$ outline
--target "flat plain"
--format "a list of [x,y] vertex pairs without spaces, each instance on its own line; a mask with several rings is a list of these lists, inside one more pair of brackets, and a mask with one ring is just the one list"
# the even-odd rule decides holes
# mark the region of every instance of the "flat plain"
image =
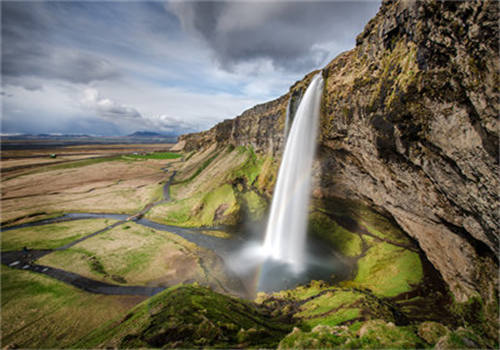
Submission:
[[[170,144],[87,145],[34,149],[7,150],[2,152],[1,171],[1,190],[2,252],[25,251],[27,264],[59,269],[90,279],[121,286],[167,287],[180,283],[200,283],[222,292],[227,281],[222,261],[212,252],[171,233],[146,227],[124,219],[148,209],[148,205],[163,201],[163,189],[173,171],[171,165],[179,161],[179,155],[169,152]],[[11,266],[1,265],[2,293],[2,343],[4,347],[65,347],[97,327],[117,317],[148,297],[143,295],[106,295],[90,293],[47,276],[22,269],[15,261]],[[67,213],[103,213],[126,214],[119,218],[106,218],[102,217],[62,220],[57,219]],[[31,262],[29,253],[48,250],[52,252]]]

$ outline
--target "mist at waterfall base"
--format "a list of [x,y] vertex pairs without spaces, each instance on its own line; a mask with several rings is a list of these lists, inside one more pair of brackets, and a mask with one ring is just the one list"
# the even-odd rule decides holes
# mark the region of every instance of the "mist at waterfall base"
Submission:
[[[239,252],[230,257],[228,264],[238,275],[251,279],[250,288],[256,291],[270,292],[291,288],[314,279],[331,280],[333,275],[342,278],[349,269],[345,261],[335,255],[325,244],[310,237],[306,240],[312,172],[312,165],[315,153],[317,133],[323,83],[321,72],[313,78],[302,99],[291,124],[277,179],[263,243],[261,237],[255,237]],[[291,122],[287,118],[293,114],[287,111],[286,126]]]

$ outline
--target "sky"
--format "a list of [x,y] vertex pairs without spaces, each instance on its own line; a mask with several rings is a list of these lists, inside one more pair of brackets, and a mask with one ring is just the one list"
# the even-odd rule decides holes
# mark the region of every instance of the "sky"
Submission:
[[355,47],[355,38],[381,6],[379,1],[176,1],[29,1],[1,1],[1,96],[2,106],[1,133],[66,133],[111,136],[124,135],[141,130],[180,134],[207,129],[224,119],[233,118],[254,105],[274,99],[286,93],[291,85],[312,70],[323,67],[340,53]]

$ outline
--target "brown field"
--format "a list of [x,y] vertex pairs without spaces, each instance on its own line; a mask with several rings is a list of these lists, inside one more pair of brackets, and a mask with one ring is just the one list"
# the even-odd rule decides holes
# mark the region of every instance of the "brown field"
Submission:
[[[139,211],[150,202],[161,198],[163,182],[169,177],[161,169],[174,160],[140,160],[122,159],[121,155],[134,153],[149,152],[155,150],[168,150],[170,145],[104,145],[98,150],[95,145],[87,146],[61,147],[56,154],[68,154],[54,159],[48,158],[49,150],[33,150],[7,151],[3,153],[0,167],[2,170],[0,187],[2,200],[1,222],[18,224],[28,220],[38,220],[50,215],[62,212],[108,212],[133,214]],[[15,152],[25,155],[25,158],[11,158]],[[4,169],[21,167],[10,172]],[[33,157],[45,153],[46,157]],[[81,154],[84,149],[89,155]],[[57,164],[49,163],[62,162]]]

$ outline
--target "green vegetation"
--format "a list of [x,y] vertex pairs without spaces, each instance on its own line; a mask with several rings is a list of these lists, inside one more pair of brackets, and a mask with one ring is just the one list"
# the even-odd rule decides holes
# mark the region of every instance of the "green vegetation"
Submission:
[[173,183],[178,184],[186,183],[191,181],[199,175],[204,169],[208,167],[213,160],[220,154],[218,153],[216,153],[212,155],[201,164],[190,177],[184,180],[180,181],[176,181]]
[[202,282],[206,282],[205,273],[199,262],[199,255],[205,255],[196,246],[175,235],[154,230],[131,222],[120,226],[84,241],[64,251],[57,251],[43,257],[39,260],[40,264],[56,267],[94,279],[101,280],[111,283],[122,283],[136,285],[146,284],[155,281],[159,284],[164,283],[179,283],[191,279],[196,279]]
[[401,293],[409,291],[415,286],[421,282],[423,275],[422,265],[419,257],[417,253],[385,243],[380,243],[368,250],[367,254],[358,261],[358,272],[354,280],[354,285],[372,290],[376,295],[383,296],[395,296]]
[[350,232],[345,229],[332,220],[326,215],[320,212],[312,212],[309,217],[309,226],[312,234],[330,243],[337,251],[346,256],[359,256],[362,252],[362,240],[358,235]]
[[246,208],[248,217],[251,221],[255,221],[260,220],[263,216],[267,208],[267,201],[266,201],[254,191],[248,191],[241,194],[241,197]]
[[[261,176],[268,177],[272,169],[270,165],[269,157],[258,157],[251,147],[238,147],[228,146],[222,151],[214,150],[205,152],[205,158],[193,157],[191,161],[183,165],[177,174],[171,189],[171,193],[174,200],[154,208],[146,217],[158,222],[188,227],[212,226],[221,224],[230,225],[237,224],[243,216],[240,210],[245,209],[248,218],[255,220],[261,219],[267,206],[267,201],[256,192],[262,183],[267,186],[268,180],[261,182]],[[267,169],[263,176],[262,169],[263,165]]]
[[111,347],[130,348],[152,348],[163,347],[190,348],[207,347],[228,348],[255,347],[268,348],[275,347],[283,336],[291,330],[291,325],[273,319],[264,309],[250,302],[216,293],[206,288],[186,285],[171,288],[153,297],[134,308],[124,317],[109,323],[91,333],[74,345],[79,348]]
[[153,152],[155,153],[141,154],[133,154],[125,156],[123,157],[126,159],[133,159],[137,160],[148,159],[175,159],[180,158],[183,156],[182,155],[178,153],[168,152]]
[[418,333],[419,337],[425,340],[429,344],[433,345],[437,343],[440,338],[448,334],[449,332],[448,328],[441,324],[437,322],[430,321],[426,321],[421,323],[418,328]]
[[87,166],[101,163],[106,162],[123,160],[121,156],[114,156],[112,157],[107,157],[88,159],[73,161],[65,163],[42,167],[32,172],[26,173],[22,175],[26,175],[41,172],[59,170],[70,169]]
[[2,232],[1,239],[2,247],[2,251],[20,250],[25,246],[31,249],[51,249],[59,247],[104,228],[116,222],[116,220],[104,219],[87,219],[85,220],[80,220],[51,224],[40,226],[29,227],[6,231]]
[[[409,238],[397,225],[397,224],[378,213],[369,207],[360,202],[351,200],[330,198],[320,201],[314,201],[314,207],[319,211],[331,213],[339,217],[346,217],[355,221],[357,225],[368,230],[374,236],[394,242],[407,245],[411,244],[411,240]],[[327,211],[323,208],[328,208],[328,211]]]
[[158,206],[148,213],[147,217],[162,223],[188,227],[214,226],[221,224],[235,224],[239,217],[239,205],[234,191],[231,185],[225,184],[205,194],[198,194],[190,198],[171,202]]
[[281,341],[279,347],[281,349],[323,348],[344,349],[375,349],[384,348],[407,349],[423,348],[423,341],[414,333],[411,327],[399,327],[381,320],[372,320],[361,325],[345,326],[332,326],[322,325],[314,327],[311,332],[306,332],[296,329]]
[[66,284],[41,275],[26,271],[11,269],[2,265],[1,272],[1,288],[2,346],[12,348],[62,348],[67,347],[100,325],[123,314],[126,310],[138,303],[142,299],[132,296],[112,296],[98,295],[82,291]]
[[259,174],[264,160],[263,158],[258,158],[255,153],[252,147],[237,146],[236,151],[240,154],[244,154],[247,156],[246,161],[232,171],[229,178],[236,178],[240,177],[245,179],[247,184],[252,185]]

